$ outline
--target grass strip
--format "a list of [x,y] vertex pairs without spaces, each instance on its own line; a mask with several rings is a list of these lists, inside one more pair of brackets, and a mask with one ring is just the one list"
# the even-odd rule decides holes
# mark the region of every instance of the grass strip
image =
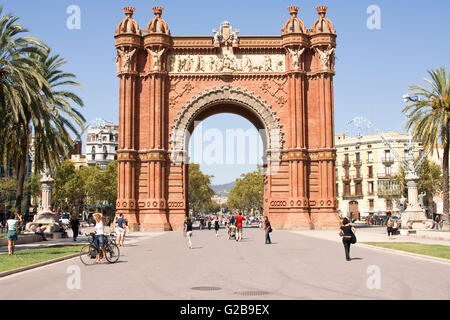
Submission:
[[82,246],[83,245],[59,245],[44,248],[28,249],[24,250],[16,251],[14,255],[10,256],[6,253],[0,255],[0,272],[8,271],[51,260],[70,255],[79,252]]
[[418,254],[441,258],[450,259],[450,246],[429,244],[424,244],[408,242],[363,242],[364,244],[402,251]]

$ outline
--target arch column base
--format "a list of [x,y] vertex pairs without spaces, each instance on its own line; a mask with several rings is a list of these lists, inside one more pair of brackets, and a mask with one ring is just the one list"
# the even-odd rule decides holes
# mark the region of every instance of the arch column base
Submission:
[[315,229],[311,221],[308,211],[299,209],[297,210],[292,210],[286,209],[288,210],[284,211],[269,212],[268,216],[271,224],[274,229],[297,230],[308,230]]
[[311,221],[313,225],[315,230],[335,230],[339,229],[340,225],[340,219],[336,209],[332,208],[325,208],[323,209],[311,209]]
[[173,231],[172,227],[168,220],[168,216],[166,212],[162,211],[163,212],[151,213],[140,213],[139,231]]

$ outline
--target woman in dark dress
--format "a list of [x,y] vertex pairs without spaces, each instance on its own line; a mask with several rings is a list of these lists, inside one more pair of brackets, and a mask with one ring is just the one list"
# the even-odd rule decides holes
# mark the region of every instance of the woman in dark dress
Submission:
[[216,216],[214,223],[215,233],[216,231],[216,237],[218,237],[219,225],[219,218]]
[[346,260],[349,261],[351,260],[350,255],[350,246],[352,242],[352,236],[353,238],[355,231],[356,233],[356,229],[349,224],[349,220],[345,217],[342,222],[343,225],[339,228],[341,229],[339,235],[343,237],[343,243],[345,250]]

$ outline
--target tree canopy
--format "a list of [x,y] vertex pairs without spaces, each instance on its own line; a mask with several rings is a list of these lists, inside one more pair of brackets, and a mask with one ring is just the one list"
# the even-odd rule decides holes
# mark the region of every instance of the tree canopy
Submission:
[[228,198],[227,205],[231,210],[238,209],[251,211],[253,209],[259,209],[263,207],[264,187],[264,176],[260,167],[256,171],[241,175],[241,179],[237,179],[235,185],[231,191]]

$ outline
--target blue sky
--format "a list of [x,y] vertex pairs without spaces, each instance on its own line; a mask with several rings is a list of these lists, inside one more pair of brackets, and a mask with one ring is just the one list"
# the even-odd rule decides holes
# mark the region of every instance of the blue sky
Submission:
[[[219,1],[173,0],[167,1],[59,0],[10,0],[1,2],[5,13],[13,13],[20,17],[20,23],[30,30],[30,34],[39,38],[51,47],[54,53],[60,54],[67,60],[66,71],[75,73],[84,87],[79,92],[85,103],[84,113],[88,121],[101,118],[118,123],[118,80],[115,75],[114,32],[119,22],[124,16],[122,8],[127,5],[136,7],[134,18],[144,30],[153,15],[152,6],[165,6],[163,17],[169,25],[172,35],[212,35],[211,29],[218,28],[222,21],[227,20],[244,35],[278,35],[289,14],[286,8],[292,5],[300,6],[299,16],[309,29],[317,17],[315,6],[325,5],[329,7],[327,17],[332,20],[338,35],[335,86],[335,120],[336,132],[341,132],[348,128],[351,134],[355,130],[345,124],[354,117],[361,115],[367,117],[381,130],[403,130],[404,118],[401,112],[403,105],[402,96],[411,84],[422,84],[427,70],[447,65],[449,60],[450,44],[448,33],[450,29],[450,1],[362,0],[269,1],[239,0]],[[213,183],[224,183],[232,181],[242,172],[252,170],[256,165],[240,166],[202,166],[202,170],[215,176]],[[252,126],[246,119],[228,115],[218,115],[205,120],[204,127],[223,129],[233,127],[246,130]],[[70,5],[78,5],[81,10],[81,30],[70,30],[65,26],[69,15],[65,12]],[[368,30],[366,23],[370,15],[365,12],[370,5],[378,5],[381,10],[381,30]]]

